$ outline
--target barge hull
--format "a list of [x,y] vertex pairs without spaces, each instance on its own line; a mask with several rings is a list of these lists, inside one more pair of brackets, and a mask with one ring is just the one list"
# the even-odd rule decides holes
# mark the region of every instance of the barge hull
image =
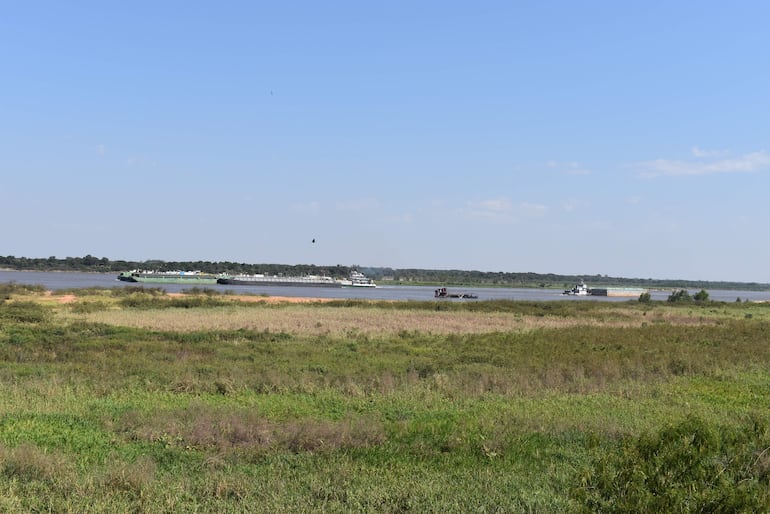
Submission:
[[266,286],[284,286],[307,287],[337,288],[342,287],[341,284],[334,282],[311,282],[293,281],[271,280],[249,280],[227,279],[221,278],[216,281],[216,283],[226,285]]

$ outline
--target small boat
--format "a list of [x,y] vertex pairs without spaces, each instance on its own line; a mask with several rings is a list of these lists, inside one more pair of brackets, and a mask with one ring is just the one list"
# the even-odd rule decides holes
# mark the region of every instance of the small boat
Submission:
[[449,293],[446,287],[442,287],[434,291],[434,298],[444,298],[467,299],[477,299],[479,296],[469,293]]
[[583,280],[580,284],[576,284],[573,288],[566,290],[562,293],[563,295],[582,296],[587,296],[591,295],[591,289],[588,288]]

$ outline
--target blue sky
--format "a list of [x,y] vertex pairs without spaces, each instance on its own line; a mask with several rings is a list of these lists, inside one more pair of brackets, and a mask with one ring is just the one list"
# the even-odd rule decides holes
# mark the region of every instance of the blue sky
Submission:
[[225,260],[254,263],[348,265],[770,282],[770,201],[770,69],[768,65],[770,2],[740,0],[732,2],[690,1],[384,2],[6,2],[0,5],[0,231],[0,255],[35,257],[92,255],[114,259]]

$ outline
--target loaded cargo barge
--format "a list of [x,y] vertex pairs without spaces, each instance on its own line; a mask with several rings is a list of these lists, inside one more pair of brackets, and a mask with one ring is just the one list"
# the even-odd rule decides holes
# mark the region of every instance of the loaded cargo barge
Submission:
[[169,271],[165,272],[153,271],[134,270],[120,273],[116,279],[127,282],[150,283],[181,284],[206,285],[212,285],[217,283],[217,275],[195,271]]
[[622,297],[633,297],[637,298],[644,293],[648,292],[648,290],[643,288],[591,288],[590,293],[593,296]]
[[117,280],[128,282],[171,284],[213,285],[216,284],[231,285],[325,287],[333,288],[352,287],[372,288],[377,287],[375,283],[360,272],[353,270],[347,279],[336,279],[329,276],[314,275],[292,276],[256,274],[239,274],[231,275],[227,273],[214,274],[197,271],[155,271],[134,270],[119,273]]
[[594,296],[617,297],[637,297],[649,291],[644,288],[589,288],[583,281],[579,284],[575,285],[572,289],[566,290],[562,293],[563,295],[580,296]]
[[304,276],[269,276],[261,274],[249,275],[245,274],[235,275],[222,274],[216,281],[217,284],[235,285],[270,286],[292,286],[315,287],[342,287],[341,283],[331,277],[325,276],[308,275]]

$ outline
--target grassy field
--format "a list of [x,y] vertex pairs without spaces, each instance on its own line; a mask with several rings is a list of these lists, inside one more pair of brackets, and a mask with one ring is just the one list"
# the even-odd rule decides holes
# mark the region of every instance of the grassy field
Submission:
[[749,512],[770,511],[770,305],[743,303],[672,304],[661,302],[366,302],[282,303],[259,297],[248,302],[203,291],[174,298],[157,289],[79,290],[54,294],[13,284],[0,287],[0,512]]

